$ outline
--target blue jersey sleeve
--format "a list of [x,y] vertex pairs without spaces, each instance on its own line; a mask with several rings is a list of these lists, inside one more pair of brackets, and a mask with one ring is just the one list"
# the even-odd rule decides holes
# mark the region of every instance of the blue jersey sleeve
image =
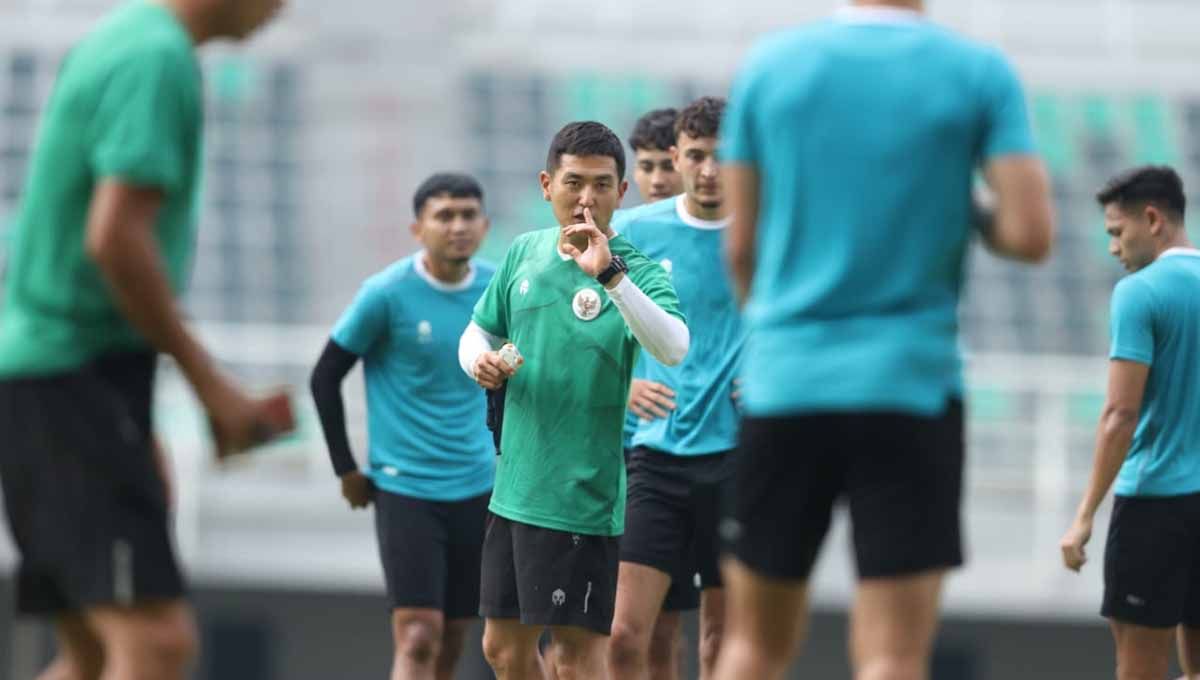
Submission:
[[389,325],[389,308],[385,288],[374,281],[368,281],[361,288],[355,299],[336,324],[330,337],[344,349],[360,356],[366,355],[376,343],[386,336]]
[[1153,305],[1152,291],[1146,283],[1137,279],[1127,278],[1115,287],[1111,303],[1111,341],[1110,358],[1137,362],[1149,365],[1154,361]]
[[1014,70],[1005,58],[997,52],[991,52],[988,57],[983,76],[983,100],[985,123],[982,151],[983,160],[987,160],[1007,155],[1028,155],[1036,152],[1024,91]]

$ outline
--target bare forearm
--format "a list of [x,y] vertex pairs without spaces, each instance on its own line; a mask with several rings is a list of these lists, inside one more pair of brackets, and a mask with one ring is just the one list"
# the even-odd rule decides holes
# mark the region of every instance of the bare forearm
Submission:
[[206,379],[211,369],[210,358],[184,325],[162,265],[157,248],[150,233],[136,228],[131,228],[111,236],[104,246],[95,250],[94,258],[122,314],[139,333],[156,349],[173,357],[193,384]]
[[1092,518],[1107,494],[1125,461],[1136,426],[1136,416],[1115,412],[1106,412],[1098,429],[1094,460],[1087,488],[1076,515],[1085,518]]

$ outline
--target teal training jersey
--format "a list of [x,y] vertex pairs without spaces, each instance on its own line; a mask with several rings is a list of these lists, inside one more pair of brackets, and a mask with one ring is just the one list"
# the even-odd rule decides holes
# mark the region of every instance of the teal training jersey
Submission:
[[728,221],[705,221],[690,216],[686,209],[686,198],[682,195],[625,212],[613,227],[649,258],[658,262],[670,276],[678,297],[680,308],[688,320],[690,343],[688,353],[679,366],[665,366],[643,350],[639,356],[640,377],[665,385],[675,392],[676,407],[667,417],[640,421],[631,443],[671,454],[685,456],[725,452],[736,448],[739,416],[732,395],[744,340],[740,315],[722,257],[722,237]]
[[1114,493],[1123,496],[1170,496],[1200,492],[1200,249],[1176,249],[1167,252],[1152,264],[1120,281],[1114,290],[1111,308],[1111,359],[1142,363],[1150,367],[1138,424],[1126,459],[1115,482]]
[[972,176],[984,161],[1002,156],[1034,153],[1022,87],[1001,55],[920,18],[916,12],[850,7],[833,18],[767,38],[757,45],[737,76],[722,127],[723,163],[756,168],[761,181],[754,275],[745,314],[748,334],[744,370],[744,409],[759,417],[823,411],[893,410],[931,416],[962,391],[957,312],[970,233]]
[[459,339],[470,320],[474,306],[495,273],[492,265],[475,260],[466,280],[452,285],[437,281],[425,270],[421,252],[397,262],[366,281],[331,333],[334,343],[363,358],[368,411],[369,475],[376,486],[386,491],[427,500],[456,501],[484,494],[493,486],[495,452],[487,426],[485,392],[460,369],[458,358]]

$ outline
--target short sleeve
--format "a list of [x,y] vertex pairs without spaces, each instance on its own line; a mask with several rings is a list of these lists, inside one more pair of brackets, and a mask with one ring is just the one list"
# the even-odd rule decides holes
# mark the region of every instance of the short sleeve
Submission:
[[754,84],[757,80],[757,72],[756,59],[750,58],[735,78],[722,119],[720,134],[720,155],[723,163],[736,164],[757,165],[760,159],[759,140],[753,115],[759,108],[754,101],[756,89]]
[[390,325],[388,300],[385,287],[374,281],[369,280],[360,290],[355,299],[336,324],[330,337],[345,350],[364,357],[387,333]]
[[169,191],[180,189],[191,169],[188,148],[199,124],[197,81],[194,63],[173,51],[161,50],[130,58],[117,66],[106,83],[91,123],[91,164],[96,177],[116,178],[140,185],[157,187]]
[[1126,360],[1151,365],[1154,357],[1153,308],[1152,291],[1146,283],[1136,279],[1128,278],[1118,283],[1114,290],[1111,303],[1111,338],[1110,359]]
[[472,316],[472,321],[485,331],[496,337],[509,338],[509,314],[508,293],[510,273],[515,267],[521,256],[521,240],[517,240],[509,249],[504,260],[494,274],[480,299],[476,303]]
[[1008,155],[1028,155],[1036,152],[1024,91],[1015,72],[1007,60],[996,51],[988,55],[983,77],[982,94],[984,113],[984,128],[982,155],[984,161]]

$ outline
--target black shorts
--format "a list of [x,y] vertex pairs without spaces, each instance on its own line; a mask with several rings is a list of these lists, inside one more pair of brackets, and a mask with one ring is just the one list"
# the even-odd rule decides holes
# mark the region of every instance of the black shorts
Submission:
[[957,567],[963,563],[960,523],[962,476],[964,460],[963,415],[961,401],[951,400],[942,414],[930,417],[884,412],[806,414],[786,417],[743,418],[738,456],[732,521],[723,523],[722,531],[736,557],[754,571],[776,579],[801,580],[808,578],[828,528],[834,503],[841,497],[848,499],[859,578],[866,579],[897,577],[935,569]]
[[1115,497],[1104,556],[1104,595],[1101,613],[1105,617],[1129,624],[1158,628],[1170,628],[1182,623],[1191,628],[1200,628],[1200,493],[1168,497]]
[[0,471],[7,517],[20,557],[17,578],[17,610],[27,614],[55,614],[102,606],[182,597],[185,589],[171,540],[165,487],[154,458],[150,410],[157,355],[146,352],[108,355],[75,372],[46,377],[0,380]]
[[484,618],[503,619],[519,619],[522,624],[542,626],[573,626],[605,635],[610,633],[615,604],[618,562],[617,537],[576,534],[524,524],[489,513],[483,551],[480,606],[479,612]]
[[700,589],[720,588],[718,525],[732,487],[735,457],[728,452],[699,456],[678,456],[643,447],[632,450],[629,461],[626,524],[626,532],[621,541],[620,560],[648,566],[672,576],[672,584],[663,608],[668,611],[694,609],[698,604],[697,575]]
[[480,561],[490,493],[460,501],[448,502],[424,500],[379,490],[375,494],[375,520],[377,537],[391,608],[420,608],[441,610],[447,619],[475,618],[479,605]]

